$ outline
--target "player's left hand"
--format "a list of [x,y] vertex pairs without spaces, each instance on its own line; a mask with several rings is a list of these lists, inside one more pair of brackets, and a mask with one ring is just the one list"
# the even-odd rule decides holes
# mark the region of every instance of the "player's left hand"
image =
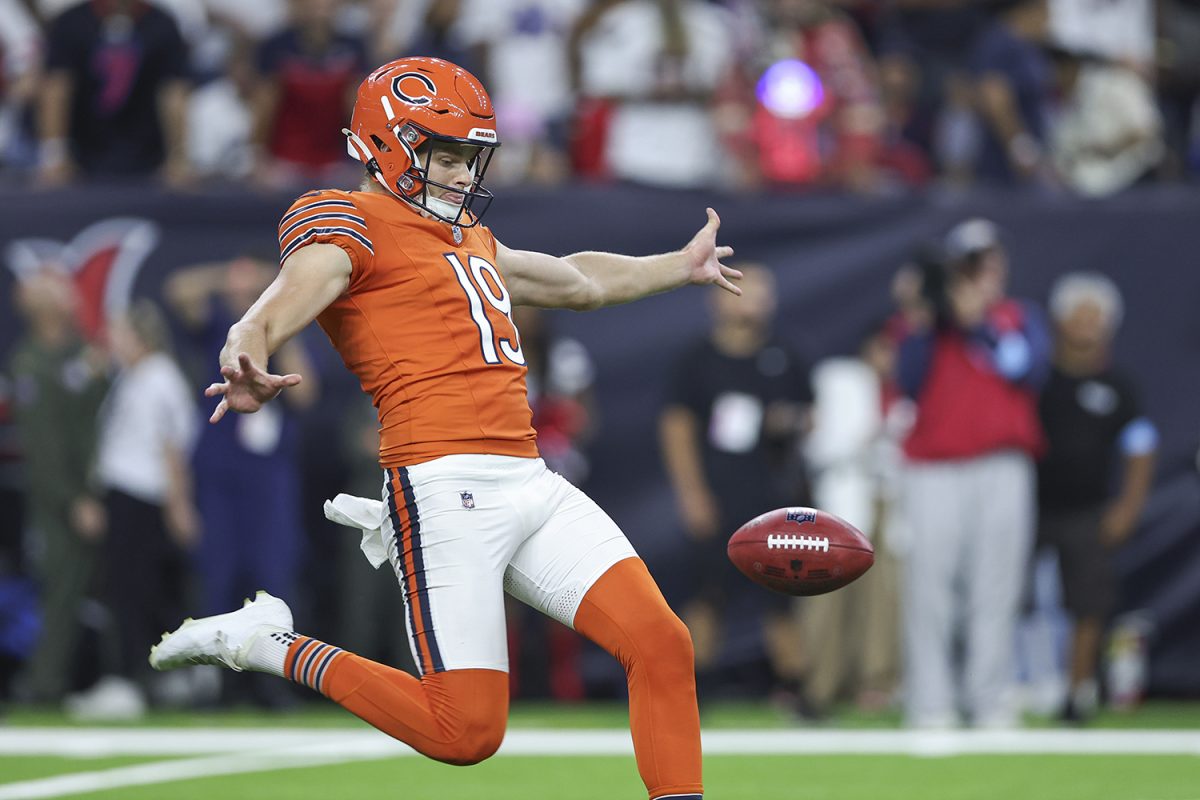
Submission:
[[210,417],[210,423],[216,423],[230,410],[241,413],[253,413],[278,395],[283,389],[299,384],[303,378],[298,374],[276,375],[267,372],[253,363],[246,353],[238,354],[236,367],[226,365],[221,367],[221,373],[226,381],[212,384],[205,390],[205,397],[214,397],[220,395],[222,399]]
[[722,264],[720,260],[732,256],[734,251],[731,247],[716,245],[716,236],[721,222],[713,208],[707,208],[708,221],[685,247],[683,251],[688,260],[689,274],[689,283],[702,285],[711,284],[737,295],[743,294],[739,287],[729,279],[741,279],[742,272]]

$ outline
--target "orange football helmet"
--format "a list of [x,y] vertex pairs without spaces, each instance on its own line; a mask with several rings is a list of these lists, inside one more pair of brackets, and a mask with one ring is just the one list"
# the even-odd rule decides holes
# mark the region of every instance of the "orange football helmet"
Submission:
[[[482,185],[484,174],[498,143],[494,109],[485,88],[471,73],[447,61],[428,57],[408,57],[389,62],[373,71],[359,86],[350,128],[344,130],[349,154],[363,163],[370,174],[394,195],[445,222],[469,228],[477,223],[493,197]],[[416,150],[428,141],[472,145],[480,148],[471,163],[473,181],[465,191],[429,180],[428,174],[428,153],[423,164]],[[430,202],[428,186],[432,185],[465,195],[463,203],[451,211],[445,201]]]

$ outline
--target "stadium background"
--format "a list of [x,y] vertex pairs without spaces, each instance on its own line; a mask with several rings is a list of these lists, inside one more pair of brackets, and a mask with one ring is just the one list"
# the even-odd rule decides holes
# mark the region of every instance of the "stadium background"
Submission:
[[[577,175],[547,188],[519,178],[502,187],[486,221],[507,245],[561,254],[588,248],[647,254],[686,242],[711,205],[723,215],[722,237],[745,259],[767,263],[779,275],[779,331],[812,359],[851,352],[868,326],[892,311],[889,280],[917,245],[936,239],[961,219],[979,215],[997,221],[1013,264],[1013,294],[1043,302],[1055,277],[1083,268],[1111,275],[1125,294],[1127,312],[1115,355],[1141,386],[1147,414],[1160,426],[1163,441],[1153,495],[1135,537],[1119,553],[1124,611],[1135,610],[1153,620],[1147,690],[1153,702],[1142,717],[1104,717],[1102,726],[1200,729],[1194,700],[1200,696],[1200,427],[1195,400],[1200,394],[1200,324],[1195,310],[1200,284],[1195,255],[1200,194],[1185,166],[1184,172],[1104,198],[1078,198],[1060,187],[953,184],[933,179],[921,185],[866,193],[828,185],[763,188],[653,188]],[[11,269],[0,269],[0,363],[5,363],[21,327],[11,308],[17,261],[49,243],[81,245],[69,257],[138,249],[129,295],[161,299],[163,281],[174,271],[189,265],[273,252],[276,221],[300,190],[230,183],[227,176],[191,184],[186,191],[166,190],[151,176],[32,191],[37,158],[9,148],[0,182],[0,255]],[[588,447],[593,469],[586,488],[628,533],[671,597],[687,578],[676,566],[685,543],[655,445],[654,424],[672,357],[707,327],[702,290],[691,289],[592,314],[555,313],[550,324],[584,344],[596,362],[596,406],[603,434]],[[882,752],[911,754],[814,757],[820,746],[805,740],[783,762],[714,760],[716,779],[727,797],[801,797],[767,775],[799,769],[809,774],[811,797],[876,797],[902,783],[915,787],[946,782],[913,796],[1006,797],[1020,789],[1032,797],[1194,798],[1200,778],[1195,737],[1157,758],[1114,760],[1107,774],[1092,755],[1045,765],[1025,751],[1022,765],[994,744],[978,762],[911,759],[915,745],[891,743]],[[322,379],[323,399],[302,419],[307,506],[305,537],[312,562],[330,553],[330,540],[348,534],[323,522],[315,500],[340,490],[345,468],[323,450],[356,390],[317,330],[304,336]],[[376,772],[339,766],[323,774],[335,793],[363,775],[363,792],[410,777],[451,789],[441,797],[477,796],[493,781],[525,798],[545,775],[613,772],[627,779],[612,790],[639,792],[628,759],[566,767],[560,757],[542,755],[484,768],[469,779],[406,759]],[[6,782],[81,771],[92,763],[59,752],[88,744],[45,748],[43,761],[13,757],[21,748],[0,736],[0,798]],[[516,728],[621,727],[621,713],[599,701],[595,713],[532,706],[517,710]],[[151,725],[340,726],[331,716],[309,710],[291,719],[270,716],[151,717]],[[785,723],[754,698],[706,721],[708,727],[781,729]],[[295,606],[326,637],[337,640],[327,610],[335,585],[319,583]],[[585,668],[594,695],[620,694],[621,674],[599,651],[589,651]],[[65,724],[60,714],[14,708],[8,718],[14,735]],[[757,659],[761,644],[752,625],[734,632],[726,646],[729,659]],[[845,790],[845,771],[897,776]],[[842,721],[849,726],[896,727],[894,715],[863,721],[851,712]],[[230,791],[269,797],[270,785],[229,783]],[[154,788],[112,791],[104,797],[160,797]],[[137,756],[106,753],[105,770]],[[979,775],[1017,775],[986,788]],[[863,4],[847,4],[858,20],[873,18]],[[1047,786],[1027,790],[1039,773]],[[278,796],[303,797],[295,787]]]

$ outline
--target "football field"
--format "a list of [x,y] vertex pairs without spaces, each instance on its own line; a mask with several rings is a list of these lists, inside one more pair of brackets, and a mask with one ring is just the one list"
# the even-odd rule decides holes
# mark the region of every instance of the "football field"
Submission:
[[[597,706],[563,709],[519,706],[501,754],[480,765],[461,769],[432,762],[332,709],[283,716],[246,715],[156,715],[143,725],[73,727],[54,715],[18,714],[0,729],[0,800],[89,797],[98,800],[197,800],[216,797],[291,800],[358,798],[454,800],[557,798],[576,800],[637,800],[644,797],[619,707]],[[706,716],[705,796],[714,800],[944,800],[1200,800],[1200,707],[1163,706],[1134,716],[1101,720],[1098,727],[1078,731],[1039,727],[1019,731],[916,733],[896,729],[894,721],[850,718],[841,727],[794,728],[764,709],[739,705]]]

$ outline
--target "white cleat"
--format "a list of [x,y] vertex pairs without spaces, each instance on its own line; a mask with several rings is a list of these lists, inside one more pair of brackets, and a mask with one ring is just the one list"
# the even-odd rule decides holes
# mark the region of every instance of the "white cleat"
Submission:
[[253,600],[247,599],[243,607],[233,612],[197,619],[188,619],[174,632],[164,633],[160,642],[151,648],[149,662],[155,670],[167,670],[189,665],[202,664],[224,666],[239,672],[248,669],[247,657],[252,645],[262,636],[279,631],[291,632],[293,628],[292,612],[284,601],[260,589]]

